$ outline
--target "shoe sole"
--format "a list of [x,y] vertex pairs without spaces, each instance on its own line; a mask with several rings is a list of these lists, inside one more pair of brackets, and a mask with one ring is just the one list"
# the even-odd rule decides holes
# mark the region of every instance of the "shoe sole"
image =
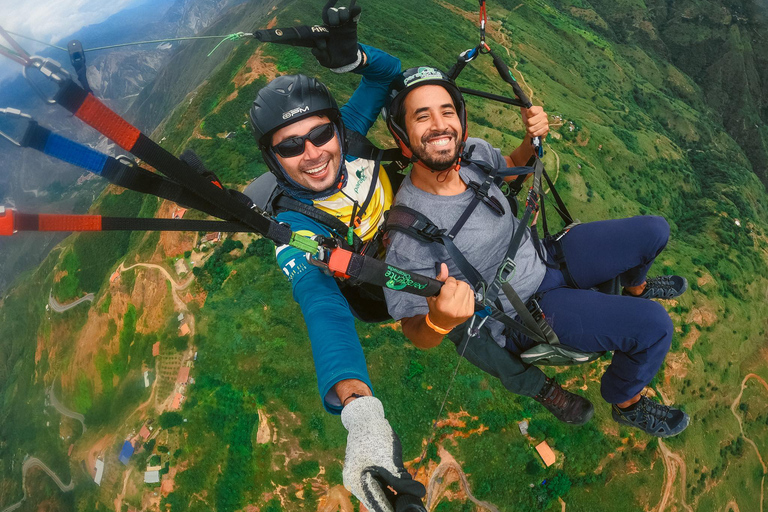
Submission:
[[690,416],[684,413],[685,414],[684,418],[678,426],[679,430],[666,434],[656,434],[650,433],[635,425],[619,417],[618,418],[612,415],[612,419],[618,423],[622,425],[628,426],[637,429],[650,435],[654,437],[663,438],[668,438],[677,436],[681,433],[689,426],[690,422]]

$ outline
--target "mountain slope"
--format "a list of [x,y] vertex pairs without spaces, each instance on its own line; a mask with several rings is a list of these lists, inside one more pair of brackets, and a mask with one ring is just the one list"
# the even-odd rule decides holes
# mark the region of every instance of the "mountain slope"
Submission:
[[[461,364],[435,438],[420,462],[458,358],[450,346],[418,352],[391,325],[358,325],[375,389],[403,443],[405,457],[423,480],[434,476],[436,510],[447,512],[471,509],[463,483],[435,473],[446,449],[463,469],[472,495],[503,510],[561,510],[560,497],[570,510],[617,511],[690,509],[721,512],[733,501],[743,511],[760,510],[765,475],[748,437],[765,459],[768,400],[749,373],[768,378],[768,355],[765,350],[768,237],[767,196],[740,139],[733,138],[693,72],[667,58],[662,44],[621,35],[634,25],[624,4],[497,1],[489,3],[489,41],[508,62],[526,91],[553,116],[544,162],[575,215],[585,221],[641,214],[663,214],[672,225],[672,240],[652,271],[687,275],[692,289],[677,301],[666,302],[677,331],[667,363],[648,391],[684,406],[694,422],[682,436],[661,443],[613,424],[598,392],[605,359],[583,367],[544,370],[595,402],[597,414],[589,424],[575,429],[558,423],[531,401],[510,396],[498,383],[466,364]],[[40,411],[44,388],[62,374],[61,401],[85,414],[89,432],[72,434],[74,467],[98,447],[107,461],[107,477],[99,490],[81,478],[73,499],[79,511],[111,506],[119,493],[125,505],[139,507],[153,491],[140,480],[152,449],[140,451],[127,470],[115,460],[124,437],[138,430],[142,413],[160,423],[156,453],[176,483],[173,492],[160,494],[171,511],[190,510],[315,510],[344,495],[340,488],[345,433],[338,420],[321,411],[306,332],[268,241],[242,236],[205,250],[194,249],[196,236],[138,234],[123,238],[72,237],[0,306],[1,488],[19,499],[18,464],[25,453],[49,453],[65,476],[67,444],[44,427]],[[154,136],[175,154],[191,146],[227,185],[240,187],[265,170],[246,126],[246,111],[257,89],[276,73],[302,72],[322,78],[343,102],[356,87],[357,78],[321,70],[307,50],[261,45],[243,40],[214,65],[202,58],[209,49],[190,44],[137,100],[135,118],[145,127],[162,121]],[[361,39],[401,57],[404,65],[437,64],[447,69],[460,52],[477,44],[476,1],[366,2],[360,26]],[[176,425],[163,414],[162,399],[134,414],[151,392],[134,389],[143,369],[155,367],[146,349],[159,340],[164,363],[177,354],[197,351],[191,386]],[[106,281],[122,260],[174,266],[177,259],[197,261],[196,278],[183,302],[196,323],[189,347],[177,335],[179,311],[172,285],[149,271],[124,272],[116,283]],[[517,110],[468,97],[471,134],[511,150],[523,137]],[[262,3],[241,5],[221,20],[228,28],[315,22],[323,2],[286,1],[273,13]],[[110,191],[95,206],[102,213],[170,215],[174,207],[127,193],[115,195]],[[97,293],[92,307],[45,318],[45,290]],[[462,74],[460,84],[508,95],[489,61],[481,57]],[[544,469],[531,448],[545,439],[557,452],[557,465]],[[383,145],[391,145],[380,121],[371,136]],[[23,406],[28,423],[9,421],[16,406]],[[516,421],[529,419],[529,438],[520,435]],[[154,397],[173,398],[172,387],[158,387]],[[203,83],[201,65],[213,70]]]

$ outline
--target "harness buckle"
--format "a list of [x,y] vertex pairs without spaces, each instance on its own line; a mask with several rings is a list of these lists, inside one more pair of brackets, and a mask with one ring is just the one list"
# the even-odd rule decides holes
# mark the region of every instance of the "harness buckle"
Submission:
[[501,283],[508,283],[514,277],[516,270],[516,264],[514,260],[510,258],[506,258],[502,263],[498,271],[497,276],[497,280]]
[[62,68],[60,63],[50,58],[44,58],[37,56],[32,56],[29,60],[30,64],[24,67],[22,72],[24,77],[29,83],[35,91],[46,103],[55,104],[55,100],[46,96],[35,82],[31,80],[27,73],[27,69],[37,69],[42,75],[56,84],[60,85],[70,78],[70,74]]
[[[0,114],[10,117],[21,119],[27,121],[27,128],[34,122],[30,115],[21,112],[20,110],[12,108],[7,108],[3,109],[0,109]],[[23,135],[17,140],[10,135],[0,130],[0,136],[6,139],[16,146],[21,147],[21,140],[23,137]]]
[[526,202],[526,208],[530,208],[534,212],[539,212],[540,207],[538,199],[538,195],[531,186]]

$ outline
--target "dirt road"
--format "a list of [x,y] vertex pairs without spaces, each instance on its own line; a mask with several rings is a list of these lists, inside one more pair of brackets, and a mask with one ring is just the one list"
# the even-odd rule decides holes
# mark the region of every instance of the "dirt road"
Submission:
[[764,508],[764,500],[765,476],[768,470],[755,442],[746,436],[744,431],[743,422],[741,416],[736,412],[739,405],[747,383],[751,379],[756,379],[768,392],[768,383],[761,377],[755,374],[751,373],[746,375],[741,384],[741,388],[739,394],[731,405],[731,411],[738,421],[740,430],[742,436],[754,449],[763,470],[763,476],[761,482],[760,512],[763,512]]
[[682,457],[668,449],[661,438],[659,441],[659,448],[662,455],[662,459],[665,469],[665,479],[664,488],[660,502],[655,512],[664,512],[666,508],[671,502],[675,481],[679,473],[680,478],[680,488],[681,496],[678,504],[688,512],[693,512],[692,507],[685,502],[686,484],[686,463]]
[[[130,270],[136,267],[141,267],[154,269],[160,271],[171,284],[172,288],[172,299],[179,310],[184,313],[186,318],[189,311],[186,305],[178,295],[178,292],[186,289],[194,280],[194,275],[190,274],[188,278],[183,282],[177,283],[166,269],[160,265],[147,263],[137,263],[127,267],[122,262],[117,270],[120,272]],[[195,334],[195,320],[193,316],[189,314],[189,327],[192,334]]]
[[490,512],[499,512],[499,510],[494,504],[479,500],[473,496],[467,478],[461,467],[452,455],[448,452],[440,445],[438,445],[438,456],[442,459],[440,463],[431,474],[427,487],[426,506],[430,512],[437,506],[444,491],[446,486],[444,481],[449,472],[453,471],[458,475],[461,487],[466,494],[469,500],[477,506],[479,510],[486,510]]

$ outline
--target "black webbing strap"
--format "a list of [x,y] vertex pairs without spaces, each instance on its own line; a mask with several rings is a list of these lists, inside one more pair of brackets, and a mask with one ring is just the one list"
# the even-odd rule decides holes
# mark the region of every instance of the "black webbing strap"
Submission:
[[[186,207],[193,208],[226,220],[234,220],[228,214],[171,180],[135,165],[129,165],[112,157],[103,155],[104,163],[97,166],[84,166],[82,160],[66,157],[66,152],[53,149],[49,142],[53,133],[32,120],[20,142],[21,146],[37,150],[47,155],[87,169],[106,179],[111,183],[123,188],[173,201]],[[57,136],[58,145],[70,143],[67,139]],[[81,146],[77,143],[71,144],[75,146]]]
[[[328,227],[341,238],[346,238],[348,226],[336,217],[311,205],[304,203],[284,194],[279,194],[274,204],[275,211],[284,210],[294,211],[310,218]],[[354,242],[355,246],[362,245],[362,240],[355,234]]]
[[18,212],[13,212],[13,231],[67,232],[74,231],[80,232],[85,231],[186,231],[227,232],[251,232],[252,230],[240,223],[223,221],[183,219],[149,218],[107,217],[96,215],[71,215],[37,214]]
[[293,234],[289,227],[281,224],[261,212],[256,211],[242,202],[234,199],[227,191],[214,185],[177,158],[121,118],[70,79],[62,83],[54,99],[58,103],[125,149],[137,156],[175,182],[185,187],[203,200],[213,204],[229,216],[249,226],[255,231],[272,240],[279,245],[285,245],[291,243]]
[[395,231],[400,232],[426,243],[440,243],[445,247],[448,254],[471,285],[477,289],[483,286],[484,280],[481,274],[466,259],[454,243],[452,238],[446,234],[446,230],[439,228],[425,216],[419,212],[403,205],[395,205],[388,212],[383,231]]

